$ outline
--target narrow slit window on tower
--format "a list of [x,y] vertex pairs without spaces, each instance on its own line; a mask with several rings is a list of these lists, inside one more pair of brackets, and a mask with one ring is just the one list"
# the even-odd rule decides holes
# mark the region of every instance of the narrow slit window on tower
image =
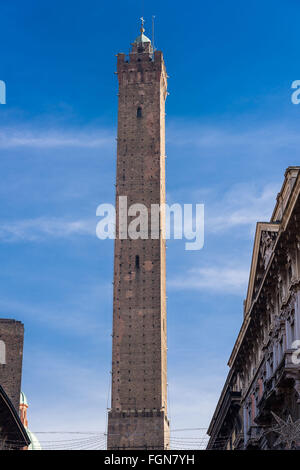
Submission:
[[139,255],[136,255],[135,261],[135,265],[136,269],[139,269],[140,268],[140,264]]
[[142,118],[142,109],[143,108],[139,107],[137,109],[137,118]]

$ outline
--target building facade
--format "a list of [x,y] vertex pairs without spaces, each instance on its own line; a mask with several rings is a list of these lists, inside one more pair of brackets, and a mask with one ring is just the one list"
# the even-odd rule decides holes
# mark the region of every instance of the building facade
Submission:
[[[128,60],[122,52],[117,55],[117,70],[119,85],[116,194],[116,233],[114,253],[113,345],[112,354],[112,383],[111,406],[108,415],[108,449],[167,449],[169,445],[169,423],[167,415],[167,349],[165,240],[162,235],[165,223],[163,213],[160,213],[159,231],[154,237],[141,231],[140,235],[135,240],[128,235],[128,229],[141,209],[134,204],[143,204],[150,224],[152,204],[160,205],[165,202],[165,102],[167,94],[167,76],[162,51],[153,51],[151,42],[144,34],[144,29],[142,24],[141,33],[132,45]],[[122,221],[121,201],[126,204],[129,216],[126,222]]]
[[[294,425],[300,418],[300,167],[290,167],[286,170],[284,182],[276,203],[270,222],[261,222],[257,223],[247,297],[244,303],[244,316],[243,323],[228,363],[230,370],[224,387],[208,431],[210,438],[208,449],[265,449],[300,448],[300,421]],[[290,431],[285,435],[283,428]]]

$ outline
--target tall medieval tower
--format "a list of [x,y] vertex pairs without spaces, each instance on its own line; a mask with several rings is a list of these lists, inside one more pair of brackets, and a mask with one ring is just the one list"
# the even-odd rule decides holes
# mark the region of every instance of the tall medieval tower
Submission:
[[[151,42],[144,34],[144,29],[142,24],[141,33],[132,45],[128,61],[123,53],[117,54],[117,70],[119,85],[116,194],[116,233],[114,257],[113,341],[112,360],[112,385],[111,408],[108,415],[108,449],[169,449],[169,423],[167,415],[167,343],[166,320],[166,270],[164,230],[165,226],[164,213],[160,212],[159,229],[155,235],[141,233],[141,237],[136,239],[124,236],[124,226],[120,225],[119,202],[121,196],[126,196],[128,209],[132,204],[143,204],[147,209],[150,227],[151,204],[165,204],[165,102],[167,94],[167,76],[162,52],[153,50]],[[130,222],[136,217],[128,217],[125,229],[126,234]]]

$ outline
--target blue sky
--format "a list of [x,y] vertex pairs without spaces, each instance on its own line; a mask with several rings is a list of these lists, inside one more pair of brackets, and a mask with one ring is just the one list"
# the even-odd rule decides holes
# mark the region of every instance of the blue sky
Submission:
[[138,33],[139,17],[143,14],[146,19],[146,34],[151,35],[151,16],[156,15],[155,46],[163,51],[170,80],[167,107],[167,202],[205,203],[205,246],[200,252],[184,251],[184,242],[169,240],[167,253],[169,402],[172,428],[207,428],[227,373],[226,364],[241,324],[256,220],[269,220],[287,167],[299,164],[300,126],[300,107],[291,103],[291,82],[300,78],[298,54],[300,5],[296,0],[278,1],[190,1],[185,9],[181,1],[146,2],[130,0],[125,2],[75,1],[16,1],[1,4],[1,56],[0,77],[7,85],[7,105],[0,105],[0,261],[0,315],[24,321],[26,331],[24,351],[23,389],[30,402],[30,427],[36,431],[105,431],[111,348],[113,242],[96,239],[96,208],[101,202],[114,202],[117,104],[116,53],[127,51]]

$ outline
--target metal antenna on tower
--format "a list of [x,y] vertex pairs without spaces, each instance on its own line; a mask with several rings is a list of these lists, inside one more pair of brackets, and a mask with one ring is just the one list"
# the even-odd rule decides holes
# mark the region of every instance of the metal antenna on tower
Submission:
[[155,17],[156,16],[152,15],[152,37],[153,51],[155,51],[154,35],[154,21]]

